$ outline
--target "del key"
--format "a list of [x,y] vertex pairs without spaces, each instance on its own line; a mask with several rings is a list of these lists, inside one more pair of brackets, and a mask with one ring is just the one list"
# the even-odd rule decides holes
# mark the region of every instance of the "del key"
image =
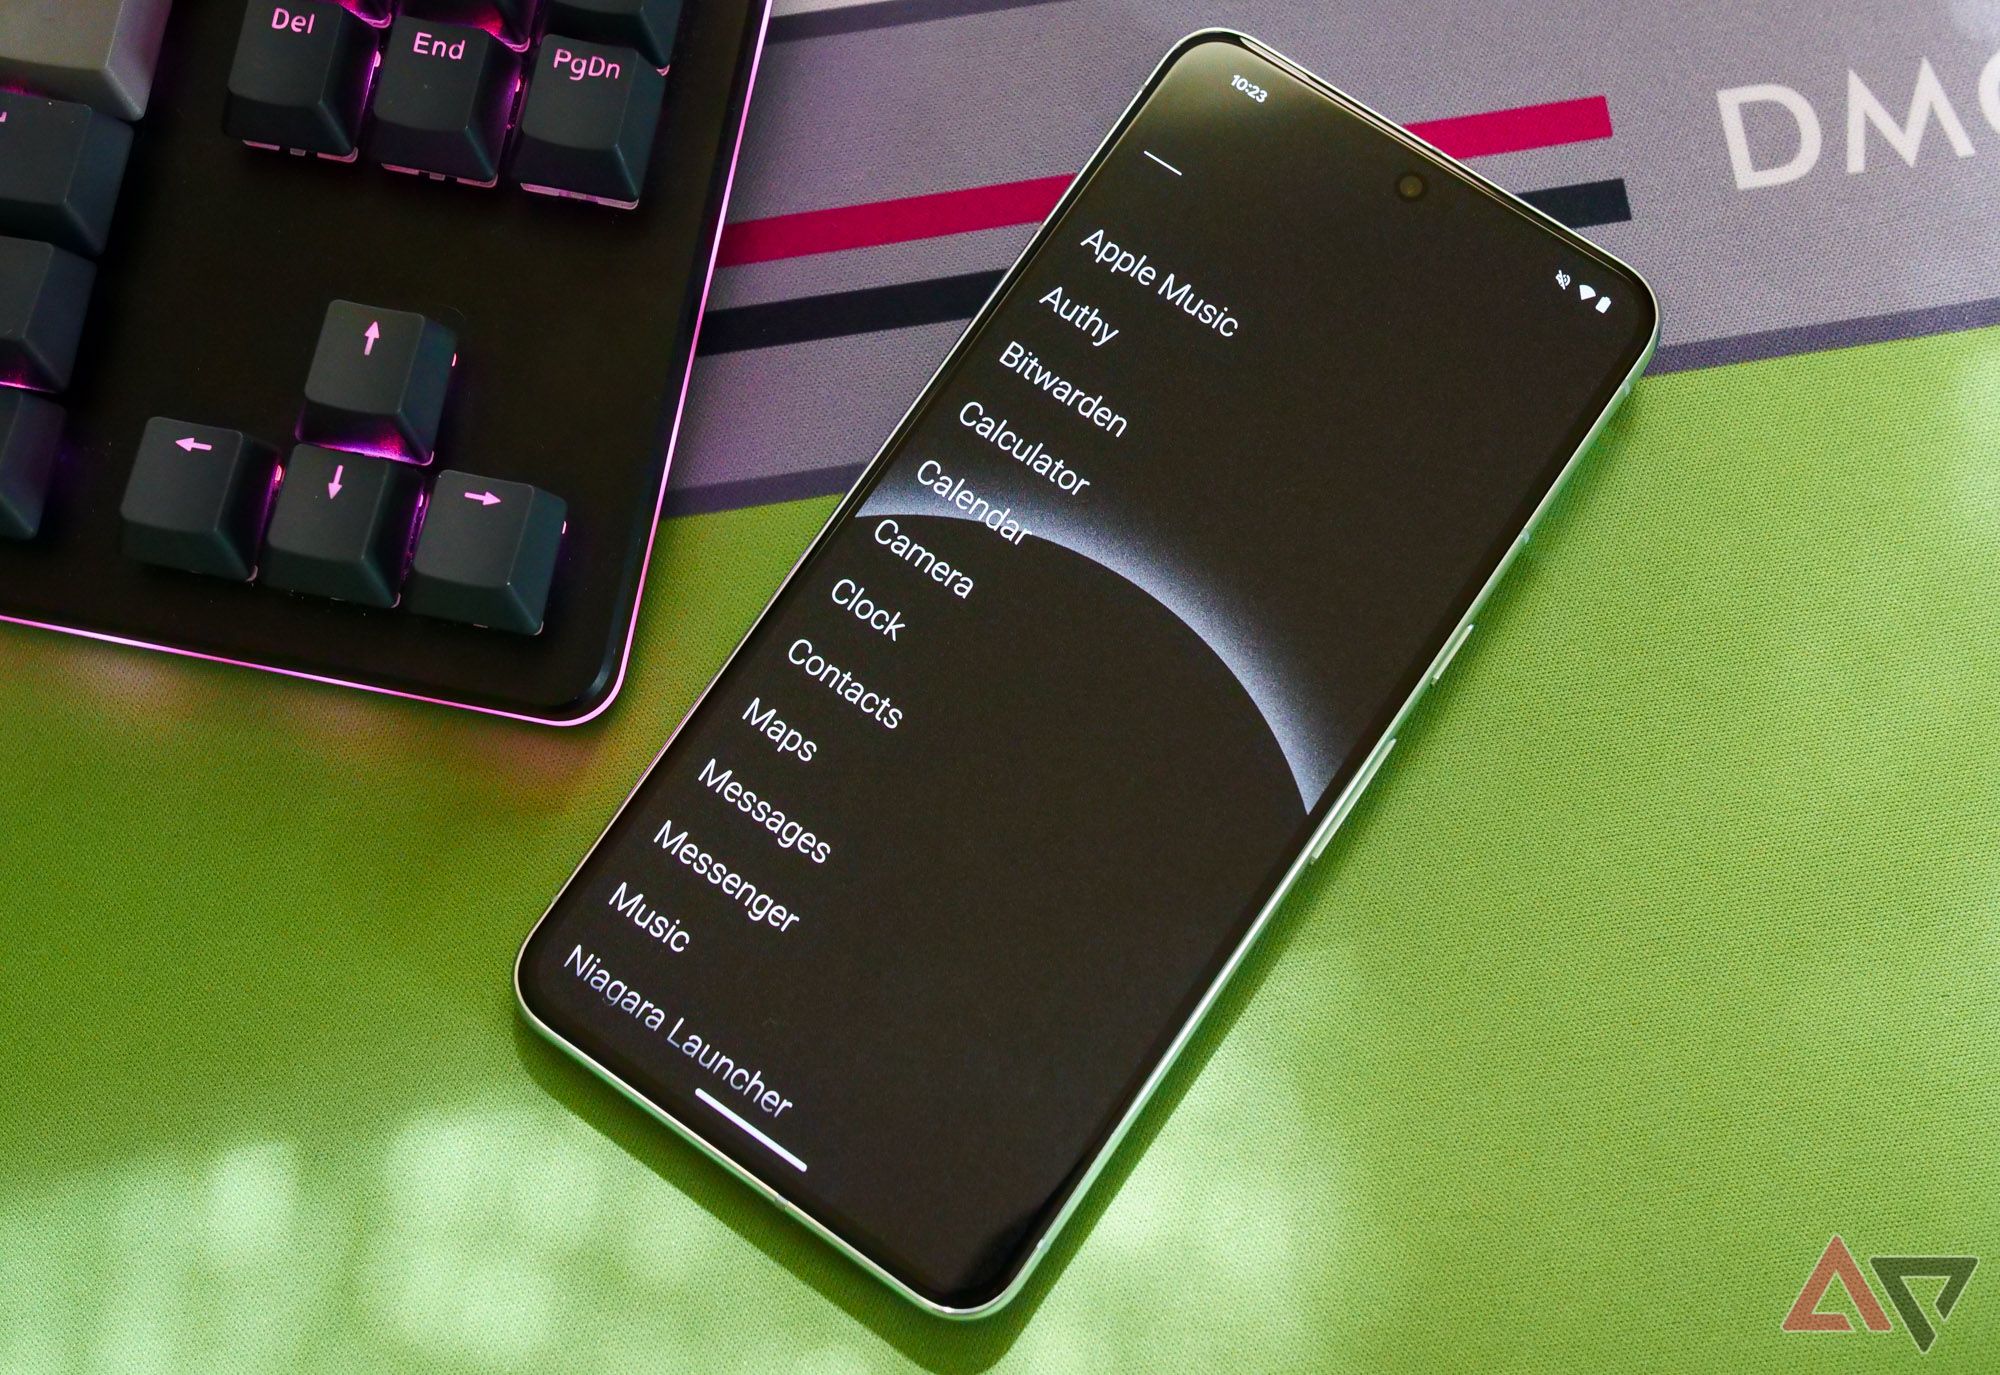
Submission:
[[299,150],[342,161],[353,158],[370,76],[376,59],[373,31],[350,11],[327,0],[291,0],[286,5],[267,0],[251,0],[245,14],[229,78],[224,122],[225,132],[254,146]]

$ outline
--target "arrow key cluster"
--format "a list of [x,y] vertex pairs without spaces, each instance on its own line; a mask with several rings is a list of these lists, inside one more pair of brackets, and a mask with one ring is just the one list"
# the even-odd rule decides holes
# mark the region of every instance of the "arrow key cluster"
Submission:
[[[444,470],[426,494],[423,474],[434,453],[456,356],[455,333],[422,315],[336,300],[327,309],[307,378],[296,446],[280,468],[275,449],[238,431],[155,417],[146,427],[121,506],[124,552],[140,562],[381,609],[397,607],[407,589],[409,609],[423,615],[524,634],[539,633],[567,521],[563,500],[526,484]],[[25,505],[0,530],[31,525]]]
[[[568,518],[564,500],[527,484],[486,478],[458,470],[442,471],[427,495],[420,469],[410,464],[307,444],[297,445],[281,469],[274,448],[239,431],[156,417],[146,427],[120,509],[125,555],[148,564],[383,609],[394,607],[407,595],[408,609],[422,615],[526,635],[540,632]],[[27,444],[30,414],[10,428],[0,407],[0,457]],[[4,460],[0,462],[0,529],[20,517]],[[44,428],[61,424],[52,406]]]

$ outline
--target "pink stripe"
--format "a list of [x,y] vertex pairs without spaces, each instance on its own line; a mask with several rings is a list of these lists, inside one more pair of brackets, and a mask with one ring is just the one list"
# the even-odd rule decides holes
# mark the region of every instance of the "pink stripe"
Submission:
[[1073,178],[1063,175],[792,214],[734,223],[725,232],[719,265],[726,267],[1035,223],[1047,217]]
[[[725,229],[718,266],[729,267],[1037,223],[1048,216],[1072,180],[1067,174],[737,222]],[[1592,97],[1431,121],[1407,127],[1451,156],[1469,158],[1606,138],[1612,134],[1606,98]]]
[[1602,95],[1406,125],[1409,131],[1453,157],[1473,158],[1610,138],[1613,132],[1606,99]]

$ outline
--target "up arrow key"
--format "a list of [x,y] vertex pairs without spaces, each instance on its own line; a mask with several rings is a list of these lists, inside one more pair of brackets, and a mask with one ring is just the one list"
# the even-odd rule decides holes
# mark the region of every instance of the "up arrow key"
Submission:
[[[303,443],[422,464],[430,462],[444,410],[457,347],[455,334],[422,315],[338,300],[328,306],[308,375],[297,432]],[[13,0],[0,0],[2,12]]]

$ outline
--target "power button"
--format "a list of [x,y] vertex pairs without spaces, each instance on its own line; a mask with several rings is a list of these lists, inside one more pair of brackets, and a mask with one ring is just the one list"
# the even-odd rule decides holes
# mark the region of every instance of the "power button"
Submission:
[[1396,737],[1389,737],[1378,746],[1346,789],[1324,823],[1310,853],[1310,862],[1317,862],[1337,830],[1351,812],[1397,743]]

